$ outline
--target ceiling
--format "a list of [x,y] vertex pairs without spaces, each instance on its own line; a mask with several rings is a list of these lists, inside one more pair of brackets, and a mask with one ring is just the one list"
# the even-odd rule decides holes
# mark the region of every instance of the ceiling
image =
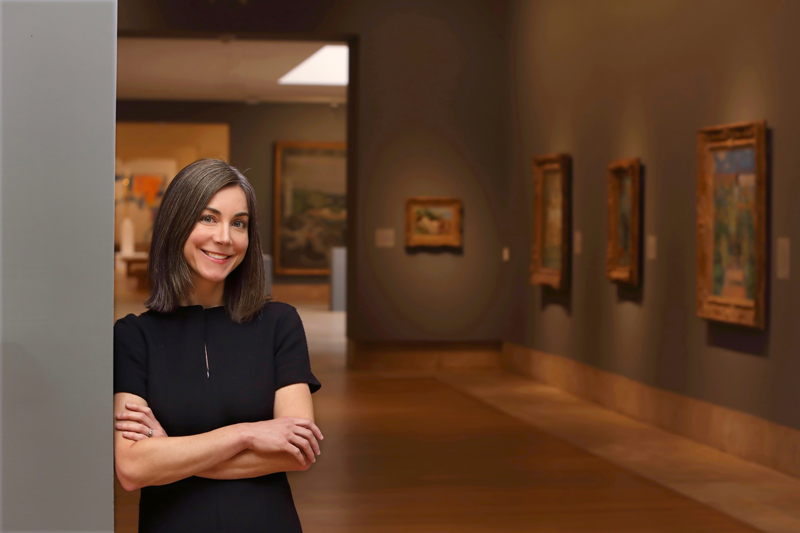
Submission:
[[165,100],[230,101],[255,103],[264,102],[345,103],[347,86],[313,86],[279,85],[277,80],[326,44],[343,44],[338,42],[189,39],[118,38],[118,50],[117,99]]

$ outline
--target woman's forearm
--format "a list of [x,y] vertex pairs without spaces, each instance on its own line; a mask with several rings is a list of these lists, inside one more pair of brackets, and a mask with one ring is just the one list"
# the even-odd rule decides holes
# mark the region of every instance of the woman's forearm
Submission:
[[213,468],[235,456],[247,448],[249,444],[245,424],[235,424],[205,433],[186,437],[170,437],[147,439],[134,442],[119,439],[116,444],[115,454],[117,475],[123,487],[127,490],[132,490],[146,486],[168,484],[195,475]]
[[278,472],[297,471],[306,471],[311,463],[300,464],[294,456],[286,452],[260,453],[247,449],[207,470],[196,474],[200,477],[223,480],[253,478]]

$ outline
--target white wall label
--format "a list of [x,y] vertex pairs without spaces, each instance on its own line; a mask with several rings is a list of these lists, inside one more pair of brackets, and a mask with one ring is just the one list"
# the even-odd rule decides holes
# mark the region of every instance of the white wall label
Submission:
[[510,249],[507,247],[503,247],[502,252],[502,259],[505,263],[506,262],[510,261]]
[[375,231],[375,246],[379,248],[393,248],[395,245],[395,230],[392,228],[376,228]]
[[657,257],[657,239],[656,235],[647,235],[646,242],[646,260],[655,260]]
[[777,238],[777,258],[776,279],[787,280],[790,278],[790,238]]
[[580,255],[582,251],[582,232],[578,231],[575,231],[573,237],[573,249],[574,255]]

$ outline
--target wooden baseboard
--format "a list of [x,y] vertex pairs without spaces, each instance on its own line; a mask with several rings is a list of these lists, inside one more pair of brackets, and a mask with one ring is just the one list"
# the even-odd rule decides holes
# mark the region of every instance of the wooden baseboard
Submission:
[[586,365],[568,358],[531,349],[511,343],[502,343],[501,364],[506,371],[527,376],[603,406],[620,413],[710,446],[739,457],[800,478],[800,431],[768,421],[758,417],[640,383],[630,379]]
[[410,372],[426,374],[449,371],[491,368],[500,368],[501,342],[483,343],[425,343],[411,342],[407,343],[365,342],[348,340],[347,365],[349,369],[388,372]]

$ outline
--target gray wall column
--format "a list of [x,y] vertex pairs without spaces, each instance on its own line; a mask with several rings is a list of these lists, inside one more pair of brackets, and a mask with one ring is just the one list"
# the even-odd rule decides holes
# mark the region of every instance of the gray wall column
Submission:
[[117,9],[115,0],[85,1],[0,1],[0,276],[0,531],[113,531],[112,370],[113,278],[113,194]]

